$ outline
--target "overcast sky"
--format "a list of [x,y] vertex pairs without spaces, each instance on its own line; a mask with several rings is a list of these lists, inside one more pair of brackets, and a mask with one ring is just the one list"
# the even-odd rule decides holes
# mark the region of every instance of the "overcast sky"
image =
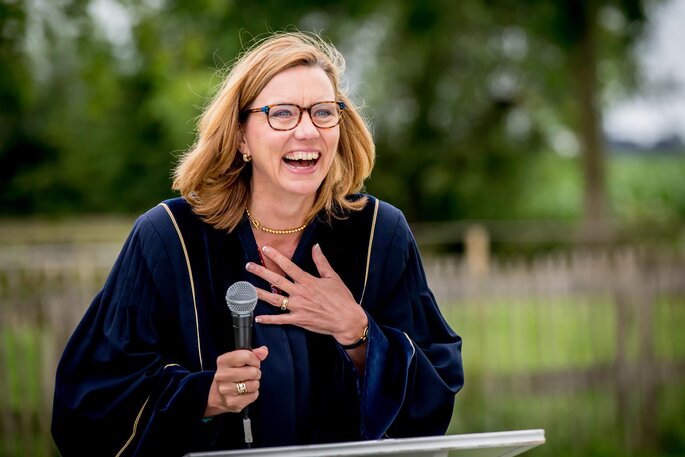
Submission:
[[[639,48],[638,57],[647,76],[649,85],[645,93],[618,104],[604,113],[604,126],[608,134],[614,138],[628,140],[648,145],[676,132],[685,142],[685,0],[665,0],[653,11],[652,22],[644,41]],[[659,90],[665,85],[672,86],[670,90]]]

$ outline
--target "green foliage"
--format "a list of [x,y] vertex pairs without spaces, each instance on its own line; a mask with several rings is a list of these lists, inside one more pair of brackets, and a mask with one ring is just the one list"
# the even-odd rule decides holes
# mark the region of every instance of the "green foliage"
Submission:
[[[661,227],[672,226],[685,220],[685,182],[682,178],[685,174],[685,155],[678,154],[653,157],[649,154],[627,155],[616,154],[608,157],[607,169],[611,209],[615,221],[621,225],[639,227],[657,226]],[[517,192],[520,197],[508,206],[509,218],[577,220],[582,212],[581,199],[579,159],[559,156],[554,154],[541,154],[523,173],[524,179],[518,183]]]
[[612,200],[615,206],[614,211],[618,218],[628,223],[644,225],[657,224],[663,225],[677,223],[685,219],[685,160],[685,156],[674,156],[652,157],[626,156],[615,160],[616,166],[610,168],[610,176]]
[[[347,82],[369,118],[377,145],[378,159],[368,190],[404,209],[410,220],[445,220],[461,218],[580,217],[582,174],[575,170],[557,182],[540,173],[550,163],[549,142],[560,132],[574,131],[575,100],[568,70],[577,26],[569,12],[577,2],[482,2],[478,0],[425,2],[362,1],[228,2],[219,0],[150,2],[108,1],[112,12],[127,19],[122,26],[109,33],[110,22],[93,13],[94,1],[70,0],[43,10],[31,3],[0,1],[0,63],[5,70],[0,75],[0,214],[99,212],[138,212],[171,195],[170,174],[177,157],[194,142],[195,122],[225,69],[252,39],[273,30],[294,29],[321,32],[338,46],[348,59]],[[601,85],[612,84],[612,93],[635,82],[630,49],[644,20],[641,0],[604,2],[598,7],[601,17],[614,17],[613,26],[600,25]],[[643,213],[621,206],[619,214],[639,219]],[[666,209],[680,216],[682,206]]]

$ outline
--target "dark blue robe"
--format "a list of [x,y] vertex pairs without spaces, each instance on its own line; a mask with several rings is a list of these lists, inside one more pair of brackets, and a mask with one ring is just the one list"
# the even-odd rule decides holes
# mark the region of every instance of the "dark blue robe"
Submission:
[[[138,219],[101,292],[95,298],[66,347],[57,369],[52,428],[54,440],[63,455],[182,455],[190,451],[244,448],[241,414],[228,413],[202,420],[218,356],[234,349],[231,319],[224,297],[228,286],[242,279],[268,291],[269,285],[243,268],[248,261],[259,263],[259,252],[249,222],[244,219],[232,233],[216,230],[199,219],[185,200],[178,198],[152,209]],[[368,253],[376,200],[371,196],[364,210],[328,224],[316,220],[305,229],[292,260],[307,272],[318,274],[310,254],[313,244],[320,243],[323,253],[370,317],[365,374],[360,378],[351,360],[331,336],[313,333],[297,327],[255,324],[253,346],[267,345],[270,354],[262,364],[260,396],[250,408],[256,447],[444,434],[451,418],[454,396],[463,384],[460,337],[446,324],[428,287],[415,241],[400,210],[380,201],[369,258]],[[255,315],[281,313],[280,309],[259,301]]]

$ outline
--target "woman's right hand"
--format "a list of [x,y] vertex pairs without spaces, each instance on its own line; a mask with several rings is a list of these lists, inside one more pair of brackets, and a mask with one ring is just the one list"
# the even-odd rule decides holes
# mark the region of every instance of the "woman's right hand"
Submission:
[[[265,345],[255,349],[249,350],[242,349],[224,353],[217,358],[217,368],[210,389],[205,413],[205,417],[213,416],[219,414],[229,412],[237,413],[256,400],[259,394],[261,372],[260,368],[261,362],[268,356],[268,350]],[[243,395],[239,393],[239,383],[244,383],[247,390]]]

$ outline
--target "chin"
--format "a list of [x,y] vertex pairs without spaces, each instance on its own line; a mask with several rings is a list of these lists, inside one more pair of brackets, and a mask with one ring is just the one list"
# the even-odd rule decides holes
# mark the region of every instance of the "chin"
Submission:
[[311,182],[289,183],[283,186],[283,190],[288,193],[293,195],[304,196],[308,196],[315,195],[320,187],[323,181],[323,179]]
[[285,189],[288,194],[293,195],[304,197],[315,196],[319,188],[320,187],[314,187],[316,188],[311,187],[305,188],[300,187],[294,188],[289,188]]

